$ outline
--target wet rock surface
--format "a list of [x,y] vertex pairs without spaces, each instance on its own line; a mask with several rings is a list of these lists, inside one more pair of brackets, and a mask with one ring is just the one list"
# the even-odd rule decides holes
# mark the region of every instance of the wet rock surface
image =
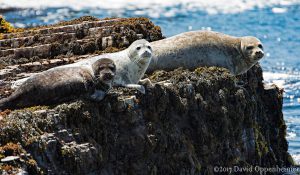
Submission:
[[[292,159],[287,151],[288,147],[285,137],[286,127],[282,112],[282,91],[275,86],[268,86],[263,84],[262,72],[261,67],[257,64],[244,75],[237,77],[232,76],[226,69],[211,67],[201,67],[195,70],[185,70],[180,68],[169,72],[161,70],[145,76],[155,83],[165,81],[152,87],[146,87],[146,94],[142,94],[135,90],[124,88],[113,88],[102,102],[98,103],[79,99],[65,103],[51,106],[38,106],[12,111],[8,110],[0,112],[0,174],[91,174],[99,174],[103,175],[120,174],[214,174],[214,166],[238,166],[285,167],[293,165]],[[73,50],[77,51],[85,45],[77,40],[89,40],[97,46],[99,52],[105,51],[110,52],[119,50],[139,37],[143,37],[150,41],[162,39],[161,30],[145,18],[100,20],[93,18],[85,18],[50,26],[46,26],[32,31],[4,35],[0,43],[8,42],[7,49],[1,44],[1,54],[9,54],[0,58],[4,65],[1,69],[0,93],[3,98],[11,93],[9,86],[11,81],[48,68],[62,64],[66,64],[94,55],[83,52],[67,54]],[[51,42],[56,35],[73,38],[79,43],[69,47],[70,42],[62,43],[57,39],[57,46],[48,48],[47,41]],[[36,47],[45,49],[44,56],[36,56]],[[118,36],[122,31],[126,31],[120,40],[115,40],[113,36]],[[116,27],[111,29],[117,34],[107,33],[107,29],[111,25]],[[33,43],[29,42],[34,35],[41,35]],[[21,45],[30,49],[13,50]],[[22,59],[17,53],[30,54]],[[93,52],[92,46],[88,44],[85,48]],[[25,60],[21,63],[8,60],[16,60]],[[100,32],[98,36],[92,32]],[[17,71],[10,71],[13,67]],[[64,45],[67,49],[61,50]],[[134,31],[136,35],[131,35]]]

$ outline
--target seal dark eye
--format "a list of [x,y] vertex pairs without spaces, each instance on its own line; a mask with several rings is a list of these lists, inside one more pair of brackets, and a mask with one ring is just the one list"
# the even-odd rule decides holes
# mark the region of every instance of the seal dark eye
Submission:
[[152,48],[149,46],[146,47],[151,50]]
[[115,71],[115,67],[113,66],[108,67],[113,71]]
[[255,47],[253,46],[247,46],[246,49],[249,50],[253,49]]
[[139,50],[142,48],[140,47],[135,48],[138,50]]
[[257,46],[261,49],[263,49],[263,48],[262,44],[260,44]]

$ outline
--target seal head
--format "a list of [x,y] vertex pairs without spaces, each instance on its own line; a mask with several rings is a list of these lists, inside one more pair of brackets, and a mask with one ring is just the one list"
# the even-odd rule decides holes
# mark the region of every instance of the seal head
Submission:
[[247,60],[244,60],[250,64],[256,63],[258,61],[264,56],[263,46],[260,40],[255,37],[250,36],[246,36],[241,38],[241,47],[242,53],[245,59]]
[[132,43],[128,49],[128,56],[132,62],[133,62],[140,65],[145,65],[148,67],[149,64],[151,60],[152,56],[152,49],[149,42],[143,39],[139,40],[138,40]]
[[92,68],[94,72],[95,79],[95,83],[97,87],[97,89],[107,90],[111,88],[116,72],[116,66],[112,60],[108,58],[103,58],[99,60],[92,64]]
[[240,37],[240,51],[241,57],[236,57],[238,58],[233,59],[235,63],[234,64],[234,69],[233,71],[235,75],[239,75],[246,72],[255,64],[261,59],[262,59],[264,55],[263,46],[260,40],[255,37],[250,36]]
[[93,70],[93,74],[95,79],[94,82],[94,90],[91,95],[88,96],[88,99],[95,101],[101,101],[106,95],[109,90],[112,86],[113,81],[116,74],[116,66],[114,62],[111,59],[107,58],[101,58],[92,64],[91,66]]

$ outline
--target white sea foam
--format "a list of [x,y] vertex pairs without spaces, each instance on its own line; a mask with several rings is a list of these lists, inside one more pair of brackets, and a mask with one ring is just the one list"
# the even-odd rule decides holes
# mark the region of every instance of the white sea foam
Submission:
[[295,132],[287,132],[286,140],[287,139],[293,139],[297,137],[295,136],[297,136]]
[[300,82],[300,74],[298,73],[279,73],[269,72],[265,72],[263,73],[264,81],[267,83],[275,84],[279,87],[282,88],[286,88],[286,90],[291,89],[300,88],[300,84],[297,82]]
[[211,1],[203,0],[142,0],[144,1],[136,0],[84,0],[86,1],[78,0],[38,0],[40,1],[32,0],[18,0],[14,1],[10,0],[0,0],[0,8],[35,8],[62,7],[69,7],[73,9],[79,10],[85,8],[92,8],[115,9],[136,9],[141,8],[156,9],[160,9],[163,7],[174,6],[179,5],[184,6],[184,9],[189,10],[201,10],[205,11],[210,14],[223,13],[237,13],[255,8],[274,7],[273,9],[274,13],[283,13],[285,8],[280,7],[284,6],[296,4],[300,4],[300,0],[270,0],[266,1],[258,0],[231,0],[230,3],[226,0],[209,0]]
[[292,154],[293,160],[294,158],[295,163],[299,165],[300,163],[300,154]]
[[280,73],[266,72],[265,72],[263,74],[264,80],[268,81],[273,80],[283,79],[294,78],[298,78],[299,76],[300,75],[296,74]]
[[[289,73],[277,73],[269,72],[265,72],[263,73],[264,81],[265,83],[270,84],[274,84],[278,86],[279,88],[283,88],[284,90],[284,92],[283,97],[286,99],[290,99],[284,103],[284,106],[291,106],[300,105],[300,74],[299,72]],[[297,122],[300,123],[300,121]]]
[[[287,8],[282,8],[274,7],[273,9],[272,7],[272,12],[275,13],[285,13],[287,10]],[[279,37],[279,39],[280,39],[280,38]]]
[[271,84],[276,84],[278,87],[283,88],[285,84],[285,79],[286,79],[290,76],[287,74],[280,73],[264,72],[263,75],[265,82]]

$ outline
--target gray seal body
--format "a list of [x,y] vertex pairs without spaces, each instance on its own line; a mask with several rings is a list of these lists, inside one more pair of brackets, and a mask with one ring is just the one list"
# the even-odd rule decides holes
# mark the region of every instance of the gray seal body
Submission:
[[84,66],[80,67],[59,67],[42,72],[34,75],[25,80],[9,97],[0,100],[0,109],[14,109],[32,106],[37,105],[49,105],[53,104],[67,101],[83,96],[96,101],[102,100],[106,91],[111,87],[112,82],[115,75],[115,66],[112,60],[108,59],[101,59],[93,63],[91,67]]
[[242,37],[236,37],[216,32],[208,31],[190,31],[192,32],[187,32],[157,41],[150,43],[153,49],[154,59],[157,61],[152,61],[148,68],[147,72],[152,72],[156,70],[172,70],[181,67],[189,69],[194,69],[201,66],[214,66],[227,68],[232,74],[237,75],[244,73],[248,70],[264,56],[263,47],[259,39],[250,36]]

